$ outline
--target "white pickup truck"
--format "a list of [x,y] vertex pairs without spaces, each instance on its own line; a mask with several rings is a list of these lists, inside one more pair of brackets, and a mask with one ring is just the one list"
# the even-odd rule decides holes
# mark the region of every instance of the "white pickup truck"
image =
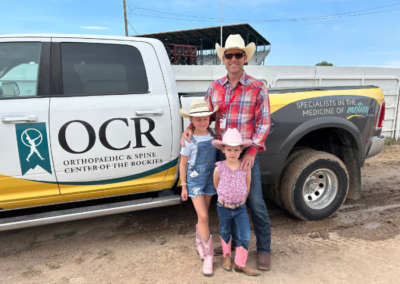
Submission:
[[[203,97],[204,94],[178,94],[172,70],[163,43],[154,39],[127,37],[60,35],[1,35],[0,40],[0,167],[0,231],[18,228],[177,204],[181,203],[178,172],[180,144],[183,122],[177,111],[182,105],[187,106],[194,97]],[[270,90],[272,127],[266,142],[267,151],[259,154],[263,181],[271,186],[274,200],[298,218],[314,220],[329,217],[339,208],[346,198],[360,198],[360,169],[366,159],[382,151],[384,137],[380,136],[384,114],[384,98],[381,90],[373,86],[328,88],[295,88]],[[295,158],[299,155],[327,155],[343,162],[337,166],[319,174],[319,180],[312,180],[313,174],[306,172],[298,179],[317,188],[281,188],[281,180],[287,168],[303,161]],[[312,170],[326,169],[327,165],[321,162]],[[302,191],[305,197],[299,201],[295,200]]]

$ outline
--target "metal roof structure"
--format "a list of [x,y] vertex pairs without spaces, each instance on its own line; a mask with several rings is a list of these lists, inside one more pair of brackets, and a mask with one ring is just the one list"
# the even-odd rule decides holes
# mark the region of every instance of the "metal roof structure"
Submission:
[[[200,49],[207,50],[215,49],[215,43],[220,43],[220,32],[221,26],[214,27],[195,29],[185,30],[168,32],[148,34],[137,35],[133,37],[141,37],[154,38],[159,40],[166,44],[174,44],[193,45],[203,47]],[[228,25],[221,27],[223,28],[223,44],[230,34],[240,34],[244,40],[246,44],[253,42],[258,46],[267,46],[272,44],[267,40],[252,27],[246,23],[244,24]]]

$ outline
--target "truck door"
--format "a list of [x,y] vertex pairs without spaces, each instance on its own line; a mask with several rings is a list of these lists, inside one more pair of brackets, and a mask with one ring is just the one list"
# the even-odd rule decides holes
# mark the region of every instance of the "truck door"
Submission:
[[158,189],[156,185],[163,181],[170,166],[172,133],[170,109],[164,82],[155,51],[150,44],[130,41],[83,40],[67,38],[52,38],[52,72],[53,76],[50,115],[54,163],[60,188],[62,195],[114,190],[118,193],[131,193]]
[[2,120],[0,126],[0,208],[6,208],[5,203],[30,199],[56,196],[60,195],[52,165],[49,138],[49,120],[48,122],[50,83],[49,79],[50,43],[50,38],[25,38],[11,39],[1,38],[0,43],[0,116]]

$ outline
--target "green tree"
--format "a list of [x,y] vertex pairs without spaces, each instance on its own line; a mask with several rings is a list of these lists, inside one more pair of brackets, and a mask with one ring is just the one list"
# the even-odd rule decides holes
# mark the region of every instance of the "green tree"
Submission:
[[333,66],[333,64],[326,61],[322,61],[322,62],[316,64],[315,66]]

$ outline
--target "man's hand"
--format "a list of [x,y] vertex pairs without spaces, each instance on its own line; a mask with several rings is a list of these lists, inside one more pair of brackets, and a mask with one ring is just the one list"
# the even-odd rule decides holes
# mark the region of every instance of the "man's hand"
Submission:
[[251,170],[254,164],[255,157],[252,156],[248,154],[244,154],[241,159],[240,169],[246,171]]
[[185,186],[184,188],[182,185],[182,190],[181,195],[182,201],[186,201],[188,198],[188,192]]
[[192,138],[193,132],[193,130],[189,127],[182,133],[182,137],[180,141],[182,147],[185,147],[185,140],[189,142],[190,144],[191,142],[190,138]]

